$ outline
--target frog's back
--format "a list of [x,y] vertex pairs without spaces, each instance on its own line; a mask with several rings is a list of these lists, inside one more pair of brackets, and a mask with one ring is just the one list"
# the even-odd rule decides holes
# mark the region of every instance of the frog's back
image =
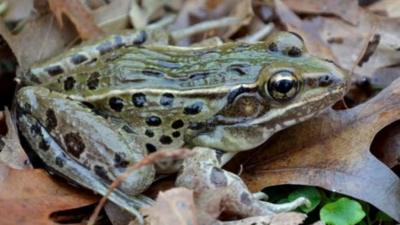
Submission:
[[95,62],[86,66],[82,66],[71,74],[67,75],[57,76],[50,82],[46,86],[53,90],[74,95],[81,95],[85,97],[96,96],[107,93],[112,89],[122,92],[130,92],[137,89],[150,89],[189,90],[221,87],[222,86],[234,86],[238,84],[254,83],[263,66],[269,61],[278,60],[265,51],[265,43],[251,44],[245,44],[229,43],[224,45],[212,48],[186,48],[166,46],[150,46],[123,48],[105,55]]

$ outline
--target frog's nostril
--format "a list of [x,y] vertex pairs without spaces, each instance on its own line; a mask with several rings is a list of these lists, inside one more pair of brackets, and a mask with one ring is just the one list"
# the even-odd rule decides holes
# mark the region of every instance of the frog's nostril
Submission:
[[320,77],[319,80],[319,86],[324,87],[331,85],[334,81],[334,79],[332,75],[331,74],[327,74],[325,75]]

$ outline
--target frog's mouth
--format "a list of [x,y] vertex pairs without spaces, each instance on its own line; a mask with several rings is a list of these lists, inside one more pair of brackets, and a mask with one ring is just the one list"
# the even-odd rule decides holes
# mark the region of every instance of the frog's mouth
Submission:
[[323,94],[319,94],[297,102],[288,103],[281,107],[276,107],[264,112],[248,117],[226,117],[223,115],[216,115],[213,120],[207,121],[206,123],[209,128],[218,126],[235,127],[264,126],[262,125],[269,126],[272,124],[279,124],[279,126],[283,128],[308,119],[323,111],[328,107],[343,97],[346,92],[347,86],[343,85],[333,90],[332,90]]

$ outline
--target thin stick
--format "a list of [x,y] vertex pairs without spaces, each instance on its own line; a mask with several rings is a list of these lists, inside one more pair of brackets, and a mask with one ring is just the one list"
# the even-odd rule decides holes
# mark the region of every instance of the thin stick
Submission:
[[207,31],[212,29],[230,26],[235,25],[240,23],[240,19],[239,19],[235,17],[226,17],[221,19],[215,20],[211,20],[199,23],[194,25],[187,28],[171,31],[171,36],[174,40],[178,40],[192,35],[195,34]]
[[241,39],[239,40],[246,42],[254,42],[259,41],[266,37],[267,36],[273,31],[274,27],[275,27],[273,23],[269,23],[266,25],[258,31],[252,34]]
[[162,19],[158,21],[147,26],[147,29],[160,29],[164,28],[169,25],[173,23],[175,20],[177,16],[175,14],[171,14],[171,15],[166,16]]
[[154,163],[159,160],[167,158],[178,159],[182,159],[193,154],[189,149],[182,148],[177,150],[169,151],[159,151],[148,155],[140,161],[129,167],[128,167],[126,171],[115,179],[110,186],[107,192],[101,199],[95,209],[93,213],[90,217],[87,225],[94,225],[95,222],[98,216],[108,197],[116,187],[117,188],[131,173],[140,168]]

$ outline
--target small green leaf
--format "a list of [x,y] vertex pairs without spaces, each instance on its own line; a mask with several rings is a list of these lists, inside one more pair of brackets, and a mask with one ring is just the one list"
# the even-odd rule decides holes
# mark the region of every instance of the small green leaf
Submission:
[[309,207],[308,207],[304,205],[298,208],[303,212],[306,213],[308,213],[314,210],[318,205],[321,201],[321,197],[320,193],[318,189],[314,187],[301,187],[289,194],[288,199],[290,201],[292,201],[300,197],[306,197],[311,202],[311,206]]
[[336,201],[325,205],[320,211],[320,217],[322,221],[326,224],[331,225],[353,225],[358,223],[364,218],[366,214],[362,209],[361,204],[354,200],[348,198],[342,197]]

